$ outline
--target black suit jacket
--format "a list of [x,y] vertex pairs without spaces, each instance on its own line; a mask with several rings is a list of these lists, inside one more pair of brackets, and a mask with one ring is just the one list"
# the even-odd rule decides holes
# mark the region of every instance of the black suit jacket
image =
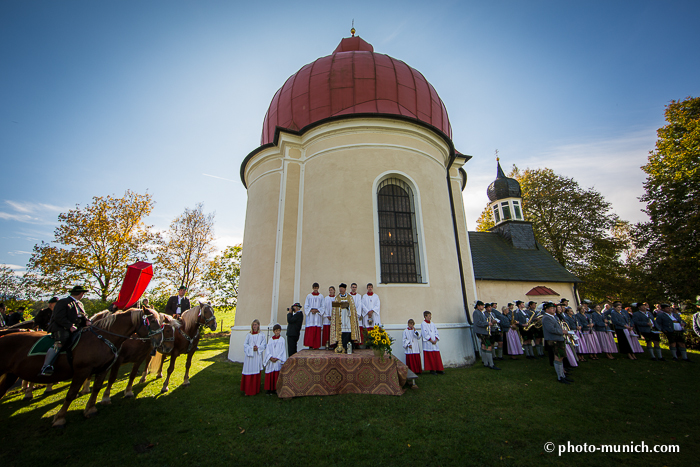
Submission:
[[55,306],[48,328],[48,332],[54,332],[59,328],[69,330],[72,325],[78,326],[81,320],[86,318],[83,306],[81,302],[74,300],[71,296],[58,300]]
[[299,337],[304,317],[303,313],[300,311],[296,313],[288,313],[287,316],[288,325],[286,335],[292,337]]
[[47,330],[48,328],[53,311],[49,307],[41,310],[35,315],[34,319],[34,323],[42,330]]
[[[176,313],[178,305],[178,295],[174,295],[169,298],[165,308],[165,313],[172,316]],[[189,299],[187,297],[183,297],[181,303],[181,308],[180,312],[182,313],[187,310],[191,308]]]

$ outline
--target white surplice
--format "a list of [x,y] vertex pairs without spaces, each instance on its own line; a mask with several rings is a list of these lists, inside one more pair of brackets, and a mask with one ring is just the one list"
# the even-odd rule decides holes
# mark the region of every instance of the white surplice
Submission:
[[[275,340],[274,336],[269,338],[265,352],[264,360],[263,362],[265,366],[265,372],[269,373],[280,370],[287,357],[287,352],[285,339],[281,336]],[[275,362],[270,361],[271,357],[279,359]]]
[[[259,373],[263,368],[263,355],[266,347],[265,336],[260,332],[255,334],[249,333],[246,337],[244,344],[244,353],[245,355],[242,374],[245,375],[250,375]],[[257,351],[253,350],[255,346],[259,347]]]
[[[325,306],[324,296],[321,294],[316,295],[309,293],[306,298],[304,308],[304,312],[306,316],[306,320],[305,327],[311,327],[315,326],[318,327],[322,326],[322,313],[324,312]],[[313,309],[317,309],[320,313],[315,314],[310,311]]]
[[[438,344],[439,340],[439,336],[437,328],[435,324],[431,322],[429,323],[424,320],[421,324],[421,331],[423,342],[423,351],[439,351],[439,347]],[[435,339],[437,343],[433,344],[429,341],[432,339]]]
[[[372,295],[366,294],[362,297],[362,318],[364,327],[372,327],[381,325],[380,314],[380,301],[378,296],[375,292]],[[372,310],[373,312],[372,319],[374,323],[370,324],[369,323],[370,316],[369,318],[368,312]]]
[[332,296],[328,295],[330,296],[325,297],[324,301],[323,320],[323,325],[330,325],[330,320],[332,313],[332,304],[335,300],[335,296],[330,297]]
[[413,329],[406,328],[403,332],[403,346],[405,354],[419,354],[421,350],[420,347],[421,334],[415,328]]

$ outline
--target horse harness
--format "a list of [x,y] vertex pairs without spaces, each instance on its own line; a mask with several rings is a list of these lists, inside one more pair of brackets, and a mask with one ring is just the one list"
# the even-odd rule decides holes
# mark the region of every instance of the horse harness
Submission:
[[[163,325],[157,330],[150,330],[150,322],[146,316],[144,315],[142,323],[136,330],[137,332],[141,325],[148,327],[148,336],[145,338],[121,335],[107,330],[98,328],[103,333],[109,334],[126,339],[139,340],[143,342],[148,341],[155,335],[163,333]],[[108,346],[114,356],[113,360],[105,371],[112,367],[117,360],[119,355],[119,349],[107,338],[95,331],[94,326],[90,325],[89,329],[96,337]]]
[[[197,330],[194,336],[190,338],[181,328],[177,328],[180,333],[188,342],[188,348],[186,353],[189,353],[194,345],[195,345],[195,341],[199,338],[201,328],[207,325],[211,321],[215,319],[213,311],[209,318],[204,317],[200,309],[199,316],[205,319],[204,323],[200,323],[198,319],[197,324]],[[174,335],[173,338],[174,341]]]

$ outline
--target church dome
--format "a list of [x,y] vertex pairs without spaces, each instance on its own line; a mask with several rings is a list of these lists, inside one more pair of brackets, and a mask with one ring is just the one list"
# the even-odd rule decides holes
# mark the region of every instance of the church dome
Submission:
[[296,131],[328,118],[349,115],[371,114],[412,118],[432,126],[451,139],[452,135],[446,108],[435,90],[421,73],[401,61],[384,54],[375,53],[372,45],[357,36],[343,39],[333,53],[304,66],[289,78],[274,96],[264,119],[261,145],[273,143],[276,127]]
[[493,202],[500,199],[513,198],[521,198],[521,188],[518,181],[512,178],[506,177],[500,165],[500,162],[497,162],[497,177],[495,181],[490,184],[487,190],[487,195],[490,201]]

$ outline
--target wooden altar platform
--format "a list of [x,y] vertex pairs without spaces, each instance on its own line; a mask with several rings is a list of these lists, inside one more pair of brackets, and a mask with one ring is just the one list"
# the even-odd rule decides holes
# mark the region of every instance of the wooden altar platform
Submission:
[[302,350],[288,359],[281,369],[277,387],[278,396],[284,399],[303,396],[322,396],[351,393],[389,395],[400,395],[404,392],[403,387],[407,380],[408,367],[395,357],[387,355],[382,358],[376,356],[372,350],[356,350],[350,355],[324,350]]

